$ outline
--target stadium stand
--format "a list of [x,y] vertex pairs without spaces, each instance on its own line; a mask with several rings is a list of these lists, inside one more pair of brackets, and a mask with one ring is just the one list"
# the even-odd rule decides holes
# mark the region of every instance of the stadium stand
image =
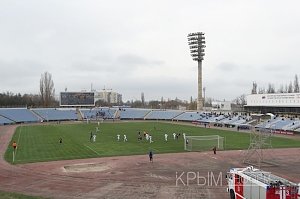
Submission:
[[115,119],[115,114],[117,110],[118,109],[106,107],[102,107],[102,108],[83,109],[80,109],[81,114],[83,119],[89,119],[93,120],[100,119]]
[[[4,125],[18,123],[23,123],[47,121],[65,121],[84,120],[89,119],[93,120],[102,119],[119,119],[124,120],[128,119],[133,120],[164,120],[179,121],[192,122],[196,124],[209,125],[220,127],[237,127],[238,129],[245,129],[249,130],[253,127],[258,128],[274,129],[285,132],[300,132],[300,120],[296,117],[284,117],[275,116],[262,122],[258,122],[259,120],[246,115],[234,113],[199,112],[195,111],[166,110],[156,109],[147,109],[115,107],[111,108],[107,107],[99,107],[90,109],[86,108],[79,109],[63,108],[35,108],[31,109],[23,108],[0,108],[0,125]],[[256,123],[252,125],[250,123],[256,120]]]
[[120,115],[120,119],[144,119],[144,117],[152,110],[147,109],[143,109],[129,108],[121,108],[119,109]]
[[234,116],[232,117],[230,116],[226,118],[222,120],[221,119],[221,123],[226,124],[235,124],[236,122],[239,124],[240,124],[244,123],[241,121],[240,123],[238,122],[237,121],[241,118],[238,116]]
[[181,121],[195,121],[203,117],[203,113],[201,112],[183,112],[183,113],[175,117],[174,120]]
[[277,129],[284,129],[282,128],[288,125],[293,123],[294,121],[291,120],[286,118],[281,118],[281,120],[278,120],[275,124],[274,122],[272,128]]
[[171,120],[177,116],[183,113],[183,111],[173,110],[153,110],[150,112],[145,117],[145,119],[154,120]]
[[293,120],[293,122],[283,127],[282,129],[285,130],[293,131],[299,128],[300,128],[300,121],[298,119],[294,119],[296,120]]
[[59,121],[74,120],[78,120],[77,114],[76,110],[69,109],[65,109],[47,108],[43,108],[39,109],[31,109],[31,110],[42,118],[43,118],[44,121]]
[[215,113],[205,113],[202,118],[198,119],[199,122],[206,123],[211,123],[218,122],[224,118],[224,115],[220,115]]
[[6,118],[0,115],[0,125],[13,124],[14,122],[13,121]]
[[13,121],[17,123],[37,122],[41,121],[40,120],[40,118],[39,118],[30,111],[29,109],[25,108],[0,108],[0,115]]
[[270,119],[262,123],[257,124],[255,127],[256,128],[270,128],[278,121],[282,119],[280,118],[276,118],[276,117],[272,119]]

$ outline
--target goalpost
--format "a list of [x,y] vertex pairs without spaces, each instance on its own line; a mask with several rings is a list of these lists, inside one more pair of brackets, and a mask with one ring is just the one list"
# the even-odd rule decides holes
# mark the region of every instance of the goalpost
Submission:
[[218,136],[220,135],[211,135],[209,136],[185,136],[184,145],[184,149],[188,151],[203,151],[212,150],[213,147],[216,147],[218,151],[219,150],[224,150],[224,137]]

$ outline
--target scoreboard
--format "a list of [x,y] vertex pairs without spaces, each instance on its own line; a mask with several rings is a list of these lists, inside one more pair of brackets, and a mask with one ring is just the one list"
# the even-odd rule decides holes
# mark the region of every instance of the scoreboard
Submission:
[[95,106],[95,101],[94,92],[61,92],[60,95],[60,106]]

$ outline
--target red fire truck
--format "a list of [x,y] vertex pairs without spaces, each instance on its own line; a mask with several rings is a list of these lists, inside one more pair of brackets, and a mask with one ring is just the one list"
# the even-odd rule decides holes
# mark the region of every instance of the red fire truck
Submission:
[[228,184],[227,190],[230,194],[230,199],[300,199],[300,184],[297,184],[267,172],[254,168],[252,166],[244,168],[234,168],[230,169],[230,170],[226,176]]

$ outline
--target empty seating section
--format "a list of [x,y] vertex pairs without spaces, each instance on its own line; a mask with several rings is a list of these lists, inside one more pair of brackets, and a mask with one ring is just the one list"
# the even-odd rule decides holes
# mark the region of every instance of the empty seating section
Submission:
[[[43,120],[46,121],[63,121],[83,119],[121,119],[162,120],[185,121],[190,122],[211,123],[215,126],[235,127],[237,126],[241,127],[247,124],[250,130],[249,122],[252,121],[251,116],[248,116],[237,114],[206,112],[171,110],[158,110],[131,108],[120,108],[98,107],[100,108],[80,109],[82,117],[78,117],[76,109],[52,108],[36,108],[32,109],[22,108],[0,108],[0,125],[12,124],[17,123],[39,122]],[[255,128],[268,128],[287,131],[295,131],[300,132],[300,120],[297,118],[287,118],[278,116],[274,118],[260,123],[255,126]]]
[[203,117],[201,112],[185,112],[181,114],[174,118],[174,120],[183,121],[195,121]]
[[297,118],[297,120],[293,120],[293,122],[287,125],[282,128],[284,130],[288,130],[292,131],[297,129],[300,128],[300,122]]
[[230,123],[230,124],[237,125],[244,124],[248,121],[247,120],[242,118],[238,118],[238,120],[236,120]]
[[295,121],[293,121],[289,119],[282,118],[282,119],[273,124],[274,125],[270,128],[279,129],[284,129],[282,128],[288,125],[293,123]]
[[206,123],[215,122],[216,117],[211,115],[207,116],[205,116],[199,119],[198,120],[198,121]]
[[226,124],[233,124],[237,121],[239,120],[239,116],[236,116],[232,117],[230,116],[226,118],[222,120],[221,119],[221,123]]
[[0,115],[0,125],[10,124],[15,123],[13,121],[6,118]]
[[224,117],[225,119],[225,116],[220,114],[210,113],[203,113],[202,115],[202,119],[201,117],[198,121],[206,123],[211,123],[212,121],[212,123],[221,121]]
[[215,121],[218,122],[218,121],[222,121],[225,117],[224,115],[218,115],[220,116],[216,115],[215,117]]
[[274,128],[274,130],[277,122],[282,120],[282,118],[272,118],[274,119],[270,119],[266,121],[255,126],[255,127],[260,128]]
[[29,109],[25,108],[0,108],[0,115],[13,121],[17,123],[26,122],[36,122],[40,121],[40,118],[39,118],[32,113]]
[[203,117],[198,120],[199,122],[208,123],[214,123],[214,126],[224,126],[222,125],[233,127],[237,125],[244,124],[245,124],[251,119],[250,115],[249,117],[243,115],[233,114],[224,114],[218,113],[220,114],[214,113],[204,113]]
[[184,112],[182,111],[166,110],[153,110],[144,118],[146,119],[167,120],[171,120],[180,114]]
[[43,108],[39,109],[32,109],[33,113],[34,112],[46,121],[57,121],[74,120],[78,120],[77,114],[76,110],[64,109],[46,108]]
[[82,112],[82,117],[85,119],[101,119],[99,118],[106,119],[113,119],[115,118],[114,114],[115,115],[117,109],[108,108],[104,107],[105,108],[100,108],[84,109],[80,109],[81,114]]
[[152,110],[147,109],[143,109],[127,108],[121,108],[123,109],[119,109],[120,113],[120,119],[144,119],[144,117]]

